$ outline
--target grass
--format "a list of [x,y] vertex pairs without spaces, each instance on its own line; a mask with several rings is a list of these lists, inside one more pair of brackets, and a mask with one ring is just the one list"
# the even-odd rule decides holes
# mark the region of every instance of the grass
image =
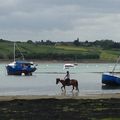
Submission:
[[[46,53],[46,56],[50,54],[58,54],[71,55],[78,56],[76,55],[80,56],[79,55],[85,56],[89,55],[89,56],[94,54],[98,54],[100,56],[99,60],[111,61],[115,61],[120,54],[119,51],[119,49],[113,50],[109,49],[111,50],[103,50],[102,48],[96,47],[83,47],[69,46],[61,45],[51,46],[47,45],[47,46],[45,45],[31,44],[25,42],[21,42],[16,44],[19,46],[20,51],[26,54],[27,54],[31,55],[29,56],[42,54],[45,55]],[[11,59],[12,58],[13,52],[13,43],[11,42],[0,42],[0,54],[1,58],[5,59],[9,59],[9,55]],[[81,57],[77,57],[80,59],[81,59]],[[89,57],[86,58],[89,59]],[[62,57],[61,60],[63,59]]]
[[105,119],[100,119],[103,120],[120,120],[120,118],[103,118]]

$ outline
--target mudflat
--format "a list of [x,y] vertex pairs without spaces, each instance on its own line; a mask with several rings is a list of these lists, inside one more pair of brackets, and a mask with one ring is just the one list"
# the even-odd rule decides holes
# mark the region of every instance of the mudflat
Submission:
[[120,118],[120,94],[107,94],[105,95],[100,95],[80,96],[75,97],[63,96],[0,96],[0,119],[3,120],[112,120],[110,119],[119,120]]

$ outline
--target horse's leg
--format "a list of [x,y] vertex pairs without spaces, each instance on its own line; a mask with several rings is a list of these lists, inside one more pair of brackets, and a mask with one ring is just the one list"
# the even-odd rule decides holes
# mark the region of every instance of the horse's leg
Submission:
[[61,89],[63,92],[63,87],[65,86],[62,86]]
[[64,84],[61,88],[62,92],[63,91],[63,87],[66,92],[66,90]]
[[79,93],[79,89],[76,85],[76,89]]
[[76,89],[79,93],[78,83],[77,81],[76,84]]
[[66,93],[66,89],[64,85],[64,90]]
[[74,89],[74,84],[73,86],[72,93]]

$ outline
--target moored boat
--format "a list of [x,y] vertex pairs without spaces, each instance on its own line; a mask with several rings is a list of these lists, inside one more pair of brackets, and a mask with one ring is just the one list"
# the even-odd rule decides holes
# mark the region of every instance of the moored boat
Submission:
[[6,67],[8,75],[23,75],[21,74],[28,75],[32,75],[32,73],[36,70],[36,66],[31,62],[25,61],[14,61],[14,62],[7,65]]
[[120,85],[120,77],[116,75],[109,73],[103,73],[102,76],[102,83],[106,85]]
[[6,66],[8,76],[9,75],[23,75],[21,74],[28,75],[32,75],[33,72],[37,69],[35,64],[32,62],[25,61],[24,58],[23,54],[21,53],[23,57],[23,58],[24,59],[19,61],[15,59],[15,42],[14,44],[14,62],[11,63]]
[[64,64],[63,68],[64,66],[64,69],[68,69],[74,67],[78,65],[77,63],[74,64],[70,63],[66,63],[68,64]]
[[106,85],[120,85],[120,77],[115,74],[115,72],[114,72],[120,58],[120,56],[119,56],[115,65],[112,71],[113,72],[107,73],[103,73],[102,76],[102,83]]
[[67,63],[69,64],[64,64],[64,67],[74,67],[74,64],[73,64]]

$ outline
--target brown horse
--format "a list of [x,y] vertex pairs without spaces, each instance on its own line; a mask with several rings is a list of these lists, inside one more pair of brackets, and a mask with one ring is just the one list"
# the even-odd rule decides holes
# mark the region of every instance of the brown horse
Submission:
[[78,86],[78,81],[74,79],[72,79],[70,80],[70,84],[68,84],[70,85],[66,84],[65,80],[59,79],[61,78],[56,78],[56,84],[58,84],[60,82],[62,85],[61,89],[63,92],[63,87],[65,91],[66,90],[65,87],[66,86],[71,86],[71,84],[73,88],[72,91],[74,90],[74,87],[76,87],[76,90],[79,91]]

